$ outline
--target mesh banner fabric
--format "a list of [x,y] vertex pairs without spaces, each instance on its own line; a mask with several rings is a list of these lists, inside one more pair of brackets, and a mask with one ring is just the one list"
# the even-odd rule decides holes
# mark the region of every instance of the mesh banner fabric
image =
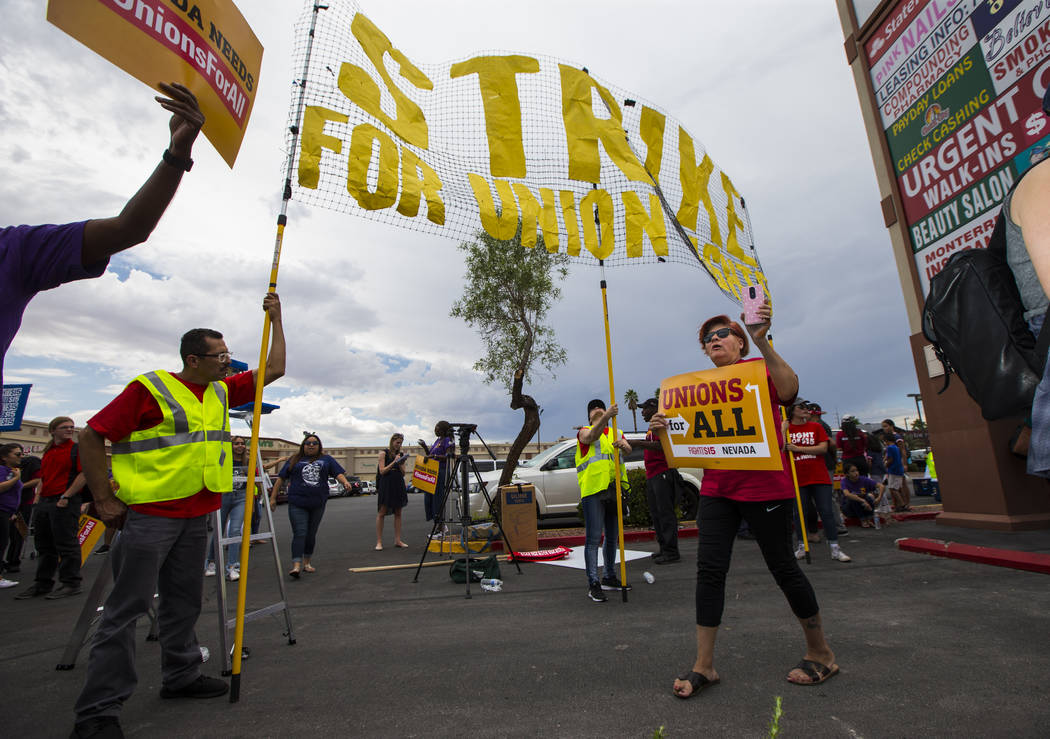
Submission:
[[[350,0],[326,0],[327,9],[317,10],[307,1],[297,27],[295,56],[296,74],[305,74],[293,89],[287,146],[295,151],[291,195],[298,201],[458,240],[471,240],[481,228],[499,239],[512,239],[520,227],[523,246],[563,252],[579,263],[617,265],[662,261],[700,267],[735,301],[748,283],[768,287],[756,254],[744,201],[727,174],[715,165],[701,143],[661,109],[564,61],[550,57],[494,51],[476,53],[448,63],[424,64],[409,57]],[[305,95],[302,113],[297,112],[301,85]],[[316,12],[316,25],[311,44],[310,26]]]

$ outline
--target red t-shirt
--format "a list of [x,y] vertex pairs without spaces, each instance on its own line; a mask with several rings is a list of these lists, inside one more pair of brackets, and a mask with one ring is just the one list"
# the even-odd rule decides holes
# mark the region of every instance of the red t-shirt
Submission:
[[[44,453],[41,462],[41,468],[33,478],[41,478],[40,493],[41,497],[52,497],[61,495],[66,491],[70,481],[71,467],[71,455],[73,444],[72,439],[61,444],[53,446]],[[79,453],[76,462],[77,472],[81,472]]]
[[[651,450],[647,448],[643,452],[643,456],[646,478],[649,479],[667,471],[669,468],[663,449]],[[647,432],[645,439],[648,441],[656,441],[657,437],[651,432]]]
[[[132,382],[112,401],[88,421],[88,426],[112,442],[118,442],[134,432],[154,427],[163,420],[162,411],[150,392],[139,382]],[[204,489],[190,497],[156,503],[136,504],[129,507],[133,510],[148,515],[173,518],[192,518],[212,512],[221,506],[221,494]],[[251,371],[246,371],[221,380],[227,387],[230,408],[254,401],[254,384]],[[183,384],[202,402],[206,386],[188,382],[177,376],[172,375]]]
[[846,437],[845,432],[840,430],[836,434],[835,441],[837,446],[842,451],[843,459],[863,457],[865,456],[867,442],[865,432],[859,432],[860,436],[853,439]]
[[[786,456],[782,453],[783,469],[779,471],[767,471],[705,469],[701,483],[701,495],[716,497],[724,497],[743,502],[760,502],[793,498],[794,490]],[[767,369],[767,381],[777,439],[777,445],[782,447],[780,406],[793,402],[794,398],[780,399]],[[742,359],[741,362],[759,361],[755,359]]]
[[[832,484],[827,468],[824,455],[797,453],[795,457],[795,464],[798,486],[826,484]],[[797,446],[812,447],[830,439],[820,423],[810,422],[798,425],[790,424],[789,429],[790,443]]]

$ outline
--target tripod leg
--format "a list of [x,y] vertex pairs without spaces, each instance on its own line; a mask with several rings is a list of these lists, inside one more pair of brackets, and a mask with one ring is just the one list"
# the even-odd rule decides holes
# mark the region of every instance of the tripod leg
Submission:
[[[443,510],[438,509],[435,514],[434,523],[430,532],[412,581],[414,583],[418,582],[418,577],[428,552],[431,543],[437,531],[444,525]],[[447,496],[448,481],[446,479],[446,488],[442,495]],[[443,496],[442,503],[445,501]]]

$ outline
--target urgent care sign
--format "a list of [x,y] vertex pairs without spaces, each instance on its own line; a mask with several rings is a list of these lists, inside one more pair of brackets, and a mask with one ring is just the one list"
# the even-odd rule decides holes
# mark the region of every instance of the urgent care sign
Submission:
[[1002,202],[1017,177],[1033,164],[1050,155],[1050,126],[1041,109],[1042,96],[1050,83],[1050,0],[901,0],[863,46],[872,85],[904,209],[903,215],[924,293],[928,292],[930,280],[958,250],[986,247]]

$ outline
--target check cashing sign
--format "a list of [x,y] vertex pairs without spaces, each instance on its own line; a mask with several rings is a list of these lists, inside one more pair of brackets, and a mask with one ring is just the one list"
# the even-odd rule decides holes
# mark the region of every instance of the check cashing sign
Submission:
[[659,412],[668,419],[668,428],[661,438],[663,450],[670,466],[758,470],[782,470],[782,458],[771,408],[764,361],[754,361],[711,370],[688,373],[665,379],[661,384]]

